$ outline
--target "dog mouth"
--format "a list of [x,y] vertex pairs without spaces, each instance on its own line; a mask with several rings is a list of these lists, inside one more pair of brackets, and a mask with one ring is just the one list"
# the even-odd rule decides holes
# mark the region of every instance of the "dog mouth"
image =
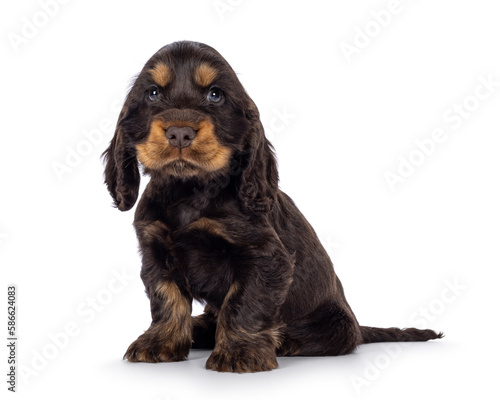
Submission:
[[227,167],[232,153],[230,148],[221,144],[215,133],[215,127],[210,119],[204,118],[194,122],[183,120],[174,120],[166,121],[162,119],[154,120],[151,124],[148,136],[143,142],[136,145],[137,155],[140,162],[149,170],[160,170],[168,174],[179,176],[192,176],[203,171],[208,172],[218,171]]

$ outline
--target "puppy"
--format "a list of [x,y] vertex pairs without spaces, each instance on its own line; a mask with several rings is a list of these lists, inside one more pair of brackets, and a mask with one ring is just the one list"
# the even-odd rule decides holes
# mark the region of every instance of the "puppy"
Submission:
[[[257,108],[224,58],[212,48],[200,43],[183,41],[173,43],[162,48],[147,62],[130,91],[120,114],[114,136],[103,156],[105,160],[105,182],[117,208],[122,211],[132,209],[138,197],[141,171],[151,177],[136,209],[134,226],[139,240],[142,257],[141,277],[150,300],[152,325],[130,345],[124,357],[132,362],[167,362],[185,360],[191,348],[214,349],[205,365],[208,369],[227,372],[251,372],[272,370],[277,367],[277,356],[331,356],[349,354],[361,343],[393,341],[424,341],[443,337],[431,330],[361,327],[345,298],[343,289],[330,260],[313,229],[288,196],[279,189],[277,166],[272,146],[265,136]],[[193,298],[206,304],[203,315],[191,316]]]

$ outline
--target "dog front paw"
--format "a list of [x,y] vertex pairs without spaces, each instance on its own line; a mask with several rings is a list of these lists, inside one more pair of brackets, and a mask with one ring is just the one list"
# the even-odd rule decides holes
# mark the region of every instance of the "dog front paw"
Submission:
[[181,361],[186,359],[189,353],[190,346],[189,343],[182,344],[178,344],[161,339],[147,331],[137,338],[128,348],[123,358],[128,360],[130,362],[146,362],[150,363],[167,362]]
[[243,373],[269,371],[278,367],[275,351],[267,349],[240,348],[230,351],[219,349],[215,349],[207,360],[206,368],[214,371],[223,372],[230,372]]

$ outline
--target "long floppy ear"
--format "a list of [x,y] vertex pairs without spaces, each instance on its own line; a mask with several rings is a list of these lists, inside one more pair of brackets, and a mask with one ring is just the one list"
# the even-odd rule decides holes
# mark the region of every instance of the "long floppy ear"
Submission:
[[124,122],[130,114],[130,110],[126,103],[125,103],[118,120],[114,136],[111,141],[109,146],[103,154],[105,165],[105,182],[117,208],[122,211],[127,211],[133,207],[138,197],[140,179],[140,175],[135,147],[128,143],[123,127]]
[[238,195],[244,209],[255,214],[260,214],[269,212],[272,208],[277,195],[278,187],[278,170],[273,148],[271,144],[265,136],[263,127],[260,120],[259,112],[252,100],[249,100],[250,104],[246,112],[246,116],[250,123],[250,131],[245,145],[244,152],[247,161],[242,172]]

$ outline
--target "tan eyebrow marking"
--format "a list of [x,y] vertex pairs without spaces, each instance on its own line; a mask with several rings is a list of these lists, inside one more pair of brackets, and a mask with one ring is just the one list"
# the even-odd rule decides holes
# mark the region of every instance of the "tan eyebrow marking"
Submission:
[[155,83],[162,87],[166,86],[169,82],[171,78],[171,73],[170,69],[166,64],[162,62],[158,62],[153,68],[148,71],[151,75]]
[[197,84],[204,87],[210,85],[214,81],[217,76],[217,70],[208,64],[209,63],[204,62],[194,71],[194,77]]

